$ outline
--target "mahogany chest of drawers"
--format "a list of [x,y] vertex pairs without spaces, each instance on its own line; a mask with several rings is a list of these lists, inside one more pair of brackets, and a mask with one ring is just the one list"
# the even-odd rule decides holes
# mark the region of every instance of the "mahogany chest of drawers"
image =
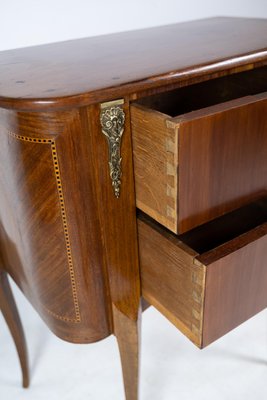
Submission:
[[64,340],[76,343],[91,343],[115,333],[119,345],[127,400],[138,400],[139,336],[141,321],[141,297],[160,311],[200,348],[207,346],[267,306],[267,134],[267,20],[234,18],[213,18],[188,23],[2,52],[0,58],[0,307],[12,333],[20,358],[25,388],[29,383],[26,346],[22,328],[7,277],[12,277],[53,332]]

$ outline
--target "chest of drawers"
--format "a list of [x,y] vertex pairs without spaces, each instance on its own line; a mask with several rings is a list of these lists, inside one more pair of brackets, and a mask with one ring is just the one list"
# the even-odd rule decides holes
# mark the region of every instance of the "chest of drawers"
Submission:
[[13,336],[20,356],[25,386],[29,383],[25,339],[6,275],[12,277],[53,332],[64,340],[76,343],[91,343],[113,334],[118,338],[127,400],[138,399],[139,333],[141,322],[141,295],[168,318],[199,347],[203,348],[267,306],[266,234],[267,212],[266,196],[267,178],[267,21],[261,20],[230,18],[214,18],[195,22],[2,52],[0,60],[0,306]]

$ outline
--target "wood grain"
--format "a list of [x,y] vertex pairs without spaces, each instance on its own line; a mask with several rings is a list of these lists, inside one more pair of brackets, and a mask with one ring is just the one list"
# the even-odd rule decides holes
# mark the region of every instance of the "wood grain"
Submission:
[[136,203],[137,207],[171,230],[176,231],[177,227],[178,177],[177,173],[178,157],[178,126],[173,128],[167,128],[166,125],[167,116],[159,112],[155,112],[138,105],[131,106],[131,116],[133,147],[135,180],[136,186]]
[[267,254],[267,223],[248,233],[246,239],[242,237],[238,238],[240,243],[233,243],[229,244],[233,250],[228,254],[224,254],[222,249],[221,258],[216,255],[216,259],[208,265],[207,269],[206,284],[205,306],[203,326],[203,338],[202,347],[205,347],[217,339],[267,307],[267,298],[266,294],[267,274],[265,261]]
[[[126,343],[129,338],[129,358],[124,352],[125,344],[120,345],[123,365],[126,370],[131,369],[136,384],[129,387],[130,381],[126,378],[125,387],[129,399],[137,398],[138,384],[138,331],[140,324],[140,283],[139,274],[131,143],[129,124],[129,104],[125,103],[126,123],[122,146],[122,191],[119,199],[115,198],[109,176],[108,151],[106,140],[101,131],[99,106],[55,113],[17,113],[1,109],[0,184],[0,240],[5,270],[11,275],[53,332],[64,340],[77,343],[87,343],[99,340],[115,332],[119,341]],[[117,309],[128,325],[119,323],[118,328],[113,317],[113,309]],[[130,339],[131,329],[136,341]]]
[[[140,310],[140,277],[137,240],[135,194],[130,121],[130,103],[140,98],[224,77],[233,77],[230,92],[239,98],[261,92],[266,75],[267,55],[266,40],[267,22],[263,20],[228,18],[217,18],[170,26],[9,51],[0,53],[0,243],[4,269],[14,279],[52,331],[65,340],[76,343],[88,343],[103,339],[112,333],[116,335],[120,350],[127,400],[138,400]],[[266,129],[266,103],[262,100],[226,110],[220,105],[215,114],[211,109],[178,121],[172,113],[167,116],[154,112],[147,117],[138,109],[138,117],[146,126],[146,141],[155,142],[135,167],[140,176],[147,164],[150,182],[142,182],[144,189],[151,192],[138,201],[159,200],[153,216],[172,229],[176,228],[177,209],[182,205],[180,226],[184,230],[226,211],[251,198],[266,187],[265,137]],[[262,306],[265,298],[262,289],[253,306],[253,295],[244,298],[245,290],[255,290],[256,276],[252,287],[242,281],[238,287],[239,301],[244,303],[244,310],[235,309],[222,328],[212,317],[212,310],[205,314],[204,302],[206,293],[208,308],[217,294],[205,284],[206,277],[217,288],[219,278],[208,271],[212,266],[221,273],[220,262],[232,255],[234,264],[236,251],[247,252],[250,262],[255,249],[256,254],[254,270],[259,278],[266,279],[258,261],[265,256],[263,245],[265,236],[258,236],[263,224],[247,230],[247,243],[232,238],[230,247],[223,245],[224,253],[214,247],[206,255],[191,249],[170,233],[140,220],[139,227],[140,251],[145,299],[157,307],[200,347],[221,335]],[[100,116],[101,102],[123,98],[126,118],[121,150],[122,158],[122,185],[119,199],[115,198],[110,180],[107,142],[101,131]],[[205,178],[196,191],[185,163],[191,152],[194,158],[194,171],[200,162],[200,172]],[[219,184],[213,178],[223,179],[224,174],[232,187],[220,190],[224,203],[212,193],[205,204],[207,190]],[[207,152],[216,176],[206,176],[205,155],[196,153],[194,145],[205,151],[215,145],[214,153]],[[189,209],[193,190],[203,209]],[[176,153],[180,124],[184,154]],[[226,101],[219,83],[217,89],[217,104]],[[244,71],[253,72],[254,80],[239,79]],[[225,279],[226,290],[234,302],[233,287]],[[207,101],[213,101],[212,82],[205,86],[209,93]],[[152,115],[161,135],[148,126]],[[143,137],[139,142],[134,138],[135,155],[141,149]],[[198,253],[212,262],[206,265],[197,258]],[[162,179],[158,184],[153,178],[153,168]],[[203,101],[203,96],[194,96],[202,101],[199,109],[211,105]],[[237,154],[233,164],[233,152],[228,156],[230,144]],[[182,187],[176,168],[182,166]],[[244,179],[236,185],[232,175]],[[226,138],[217,138],[214,129]],[[243,86],[253,92],[243,94]],[[222,145],[222,155],[216,146]],[[161,164],[155,163],[160,154]],[[195,139],[197,128],[201,134]],[[233,192],[239,199],[232,199]],[[237,170],[231,174],[231,167]]]
[[258,97],[257,95],[222,104],[213,110],[208,108],[202,111],[202,116],[188,115],[187,122],[181,118],[179,130],[179,224],[178,229],[181,233],[252,201],[263,194],[267,187],[267,164],[266,160],[267,142],[267,120],[265,116],[267,112],[267,93]]
[[81,106],[131,95],[132,98],[146,95],[149,91],[163,88],[166,92],[166,86],[184,85],[199,79],[210,79],[218,74],[227,74],[261,65],[267,61],[266,37],[267,33],[267,20],[234,18],[211,18],[191,22],[116,34],[14,50],[5,51],[0,54],[0,72],[1,76],[0,95],[0,106],[24,110],[39,110]]
[[[184,235],[177,237],[158,225],[147,217],[140,215],[138,224],[142,289],[144,297],[163,314],[194,343],[201,348],[205,347],[265,308],[267,304],[266,286],[267,282],[267,274],[264,261],[267,255],[267,201],[254,203],[249,206],[243,207],[245,211],[253,214],[248,223],[244,220],[243,209],[238,210],[202,226]],[[205,240],[215,244],[200,254],[195,249],[194,242],[199,249],[198,236],[207,233]],[[239,227],[237,232],[232,234],[231,229],[235,232],[236,228],[233,224],[227,224],[230,217]],[[228,235],[220,231],[220,226],[228,226]],[[191,241],[193,247],[187,247]],[[186,244],[180,240],[185,240]]]
[[[132,105],[131,110],[137,206],[143,211],[175,233],[182,233],[228,212],[260,197],[267,188],[267,164],[266,160],[267,142],[267,121],[265,117],[267,110],[267,92],[265,92],[213,105],[172,118],[139,104]],[[166,107],[164,95],[161,105]],[[215,96],[212,101],[219,101]],[[168,97],[173,97],[171,92]],[[266,79],[262,87],[266,85]],[[196,103],[195,99],[191,100]]]
[[0,199],[0,218],[1,222],[0,239],[6,269],[44,319],[52,331],[62,338],[72,342],[92,342],[108,336],[112,330],[111,316],[109,308],[108,287],[105,277],[100,223],[96,213],[96,204],[92,179],[92,169],[88,168],[88,161],[94,156],[94,152],[90,153],[87,137],[81,127],[82,121],[78,110],[65,113],[25,113],[17,114],[10,111],[1,110],[0,151],[1,186]]
[[0,262],[0,309],[7,324],[14,341],[16,347],[20,362],[22,373],[22,384],[24,388],[28,388],[30,381],[29,373],[28,356],[26,342],[23,329],[15,302],[8,279],[7,274],[3,269],[3,265],[1,259]]
[[120,353],[124,383],[126,400],[139,400],[139,384],[140,354],[141,330],[141,315],[135,320],[130,319],[126,314],[121,312],[118,308],[114,307],[113,311],[115,334],[117,339]]
[[183,333],[199,346],[201,345],[201,336],[199,319],[196,319],[196,315],[200,315],[203,307],[203,297],[202,293],[203,289],[198,283],[204,280],[202,267],[194,266],[194,257],[198,254],[186,247],[176,238],[165,233],[159,228],[157,229],[154,223],[139,219],[138,224],[138,231],[142,288],[142,295],[150,304],[154,306],[173,323]]
[[95,178],[95,195],[97,202],[97,210],[102,228],[103,254],[106,270],[106,276],[109,286],[109,291],[113,320],[113,331],[117,338],[120,350],[124,377],[126,400],[134,400],[138,399],[139,353],[139,332],[141,321],[141,304],[140,281],[137,240],[136,214],[135,201],[132,152],[130,129],[129,103],[126,98],[123,108],[125,113],[125,126],[121,145],[122,165],[121,190],[120,197],[116,198],[111,184],[108,160],[108,147],[106,139],[101,131],[100,120],[100,105],[90,106],[85,110],[87,118],[86,120],[89,144],[89,148],[94,150],[94,156],[92,168]]

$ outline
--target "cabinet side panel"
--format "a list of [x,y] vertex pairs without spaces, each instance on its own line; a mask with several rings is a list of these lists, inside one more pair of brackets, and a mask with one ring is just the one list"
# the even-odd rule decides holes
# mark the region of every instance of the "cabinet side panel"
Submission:
[[0,184],[1,188],[0,197],[0,243],[6,269],[53,331],[62,338],[74,342],[89,342],[101,339],[110,333],[108,290],[105,281],[101,248],[101,234],[92,192],[93,184],[90,174],[90,163],[86,140],[86,133],[81,128],[80,113],[75,110],[69,112],[40,114],[34,113],[14,113],[2,110],[0,118],[1,123],[0,132]]

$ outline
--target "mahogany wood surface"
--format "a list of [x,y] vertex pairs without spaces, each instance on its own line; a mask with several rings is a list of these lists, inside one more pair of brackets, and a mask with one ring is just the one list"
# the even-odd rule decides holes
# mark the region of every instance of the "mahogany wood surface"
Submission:
[[231,242],[226,246],[219,249],[220,255],[215,249],[212,261],[207,266],[203,328],[203,333],[202,346],[203,348],[267,307],[267,298],[266,294],[267,274],[266,262],[267,250],[267,222]]
[[186,117],[180,119],[179,136],[179,144],[180,148],[179,157],[179,220],[178,230],[182,233],[247,203],[258,197],[267,189],[267,164],[266,160],[267,146],[267,92],[262,95],[243,98],[208,109],[203,109],[201,115],[194,116],[193,112]]
[[140,362],[141,322],[141,314],[134,320],[121,312],[116,307],[113,310],[115,333],[118,343],[121,358],[122,370],[123,375],[126,400],[135,400],[139,399],[139,366]]
[[179,196],[178,187],[178,126],[171,127],[167,127],[166,123],[168,118],[167,115],[134,104],[131,107],[131,117],[133,148],[135,173],[136,203],[137,207],[149,215],[163,225],[172,231],[177,232],[177,225],[179,220],[178,209]]
[[199,254],[185,245],[175,236],[153,222],[140,217],[138,223],[139,252],[142,287],[142,293],[144,298],[167,318],[183,333],[194,343],[201,348],[202,336],[202,329],[201,324],[203,311],[205,271],[200,265],[194,265],[193,259]]
[[0,309],[7,324],[14,341],[16,347],[20,362],[22,373],[22,384],[24,388],[28,387],[30,382],[29,377],[29,373],[28,356],[26,342],[23,329],[15,302],[8,279],[7,274],[3,269],[0,269]]
[[267,33],[267,21],[258,19],[230,18],[211,18],[209,19],[182,23],[173,25],[121,33],[28,48],[4,51],[0,55],[0,106],[19,109],[39,109],[82,105],[109,100],[131,94],[132,97],[143,95],[150,90],[166,86],[186,84],[181,82],[200,78],[206,79],[213,74],[221,73],[226,74],[235,68],[246,69],[267,61],[266,37]]
[[113,316],[113,331],[117,338],[120,351],[123,370],[126,400],[134,400],[138,398],[139,357],[139,331],[141,324],[141,296],[137,238],[136,214],[135,201],[132,152],[129,110],[129,102],[125,99],[124,109],[126,120],[122,142],[122,180],[120,197],[116,198],[111,184],[108,163],[108,148],[105,137],[101,132],[100,121],[100,106],[96,105],[83,110],[86,114],[86,123],[85,132],[88,132],[88,146],[94,153],[94,157],[90,166],[95,176],[94,187],[99,219],[102,230],[102,252],[105,260],[106,276],[108,280],[111,311]]
[[[194,267],[192,260],[198,253],[192,251],[188,248],[183,248],[183,244],[174,237],[164,236],[161,231],[157,230],[155,224],[148,224],[147,221],[139,219],[138,224],[139,250],[142,287],[142,294],[146,301],[147,301],[164,315],[182,332],[197,345],[201,347],[201,336],[199,327],[195,329],[196,324],[194,314],[200,315],[202,308],[202,287],[200,288],[192,281],[193,271],[196,271],[201,283],[204,278],[203,271],[198,266]],[[200,303],[194,300],[193,293],[197,293]],[[199,319],[196,321],[199,326]],[[179,246],[177,250],[177,241]]]
[[[266,160],[267,144],[267,92],[246,96],[229,101],[225,101],[240,94],[237,84],[239,80],[239,73],[232,78],[231,84],[234,85],[235,79],[237,88],[231,90],[231,94],[217,96],[209,93],[209,107],[205,107],[207,103],[205,85],[201,85],[203,93],[198,93],[198,89],[187,88],[192,96],[198,95],[198,99],[189,96],[186,105],[178,104],[175,109],[175,102],[179,97],[179,92],[166,94],[156,104],[157,111],[137,103],[131,106],[131,116],[133,140],[137,207],[175,233],[182,233],[247,203],[262,194],[267,189],[267,164]],[[172,101],[173,97],[173,104],[168,105],[174,113],[187,108],[189,112],[191,99],[193,111],[172,117],[159,111]],[[260,75],[262,79],[258,89],[267,90],[267,70],[263,69]],[[220,79],[214,85],[221,85],[221,91],[229,92],[229,87],[224,80]],[[249,82],[250,77],[247,73],[242,86]],[[242,94],[250,94],[251,90],[243,88]],[[213,90],[210,81],[207,90]],[[186,87],[180,94],[186,96]],[[211,104],[223,100],[218,104]],[[198,108],[203,104],[204,108]]]
[[[138,224],[141,274],[143,293],[144,298],[161,312],[191,340],[202,349],[263,309],[267,307],[267,297],[266,293],[267,277],[266,261],[267,251],[267,201],[260,201],[228,214],[187,233],[177,237],[146,217],[140,215]],[[200,250],[203,245],[202,254],[195,250]],[[204,237],[200,246],[202,233]],[[194,247],[189,247],[190,242]]]
[[82,127],[83,124],[79,109],[68,112],[44,114],[38,113],[16,113],[2,109],[0,119],[0,134],[1,140],[0,153],[1,161],[0,186],[0,211],[1,227],[0,234],[5,268],[39,312],[51,329],[63,339],[75,342],[90,342],[102,339],[112,333],[112,324],[109,307],[109,294],[104,261],[101,227],[95,190],[94,169],[87,166],[95,156],[95,150],[88,144],[89,136]]
[[[238,246],[233,238],[231,251],[220,256],[214,247],[209,264],[197,259],[198,253],[166,231],[141,221],[137,232],[134,175],[130,104],[138,99],[221,77],[233,75],[238,81],[241,73],[265,67],[267,63],[267,20],[231,18],[214,18],[176,25],[0,52],[0,245],[5,273],[12,277],[53,332],[63,339],[76,343],[88,343],[103,339],[112,333],[116,335],[120,351],[127,400],[138,400],[139,348],[141,295],[138,244],[139,239],[142,274],[149,279],[143,279],[144,297],[166,315],[200,347],[215,339],[262,307],[265,300],[262,288],[255,307],[249,305],[254,296],[244,297],[251,283],[240,280],[238,301],[244,302],[244,310],[237,307],[232,285],[227,279],[235,269],[238,280],[242,269],[233,267]],[[191,152],[196,156],[194,130],[199,129],[207,147],[213,142],[212,131],[218,128],[237,152],[237,175],[243,178],[241,163],[246,171],[251,170],[239,187],[248,201],[265,186],[265,152],[266,102],[264,97],[255,99],[261,91],[259,76],[251,85],[254,89],[252,101],[237,100],[240,104],[225,110],[221,104],[210,110],[203,110],[179,122],[170,113],[168,133],[178,124],[190,140],[185,155]],[[101,103],[119,99],[124,101],[125,124],[121,147],[121,195],[115,198],[111,183],[108,144],[100,128]],[[254,251],[256,265],[247,264],[246,271],[255,270],[254,292],[257,279],[266,280],[261,262],[265,257],[265,226],[260,223],[253,229],[249,229],[240,249],[241,256],[252,262]],[[217,301],[218,313],[223,311],[211,285],[218,286],[218,274],[224,274],[223,278],[226,291],[235,304],[235,309],[223,326],[212,320],[211,305]],[[227,147],[221,155],[216,148],[213,161],[215,167],[217,158],[228,165],[223,174],[229,181],[233,154],[227,158]],[[167,147],[170,181],[178,164],[171,153],[176,143],[170,135]],[[183,214],[183,231],[193,226],[195,202],[193,208]],[[183,189],[190,199],[190,172],[182,169]],[[216,200],[211,199],[205,218],[195,218],[197,224],[216,215],[213,210]],[[169,194],[181,188],[178,178],[169,188]],[[232,128],[234,119],[238,128],[235,142]],[[227,192],[226,203],[218,213],[229,211]],[[229,255],[229,271],[221,267]],[[169,210],[171,214],[178,205],[171,200]],[[205,169],[205,157],[201,154],[201,168]],[[244,143],[239,142],[242,128],[244,133]],[[203,187],[201,196],[205,199],[207,187]],[[206,291],[207,313],[203,311]],[[214,176],[221,177],[219,166]],[[237,147],[244,144],[243,154]],[[245,97],[239,91],[235,98]],[[227,146],[226,139],[217,142]],[[14,306],[9,315],[15,317]],[[240,205],[239,200],[229,208]],[[163,130],[163,120],[158,122]],[[23,354],[23,344],[18,347]],[[210,177],[206,176],[208,186]]]
[[[17,113],[1,109],[0,184],[1,246],[6,271],[10,274],[53,331],[63,339],[73,342],[86,343],[102,339],[113,332],[126,344],[131,335],[136,335],[134,357],[127,358],[133,343],[125,356],[122,349],[122,358],[137,380],[139,365],[135,362],[138,352],[138,337],[137,332],[139,324],[140,290],[138,263],[131,143],[129,126],[128,105],[124,106],[127,122],[122,143],[123,161],[123,183],[120,199],[115,198],[110,180],[108,162],[108,147],[100,126],[100,110],[98,106],[56,113]],[[113,308],[118,310],[125,322],[116,326],[112,312]],[[132,385],[127,389],[129,399],[134,398],[137,388]],[[129,317],[129,326],[125,323]]]

